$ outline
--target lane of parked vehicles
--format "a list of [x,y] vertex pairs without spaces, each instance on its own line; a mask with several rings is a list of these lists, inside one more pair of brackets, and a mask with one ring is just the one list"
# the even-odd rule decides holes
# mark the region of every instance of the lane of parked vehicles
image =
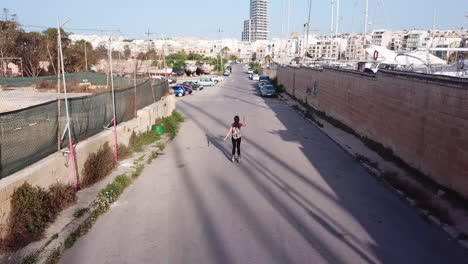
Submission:
[[257,86],[258,87],[260,96],[265,97],[275,97],[277,96],[275,87],[273,85],[270,80],[269,76],[260,76],[251,69],[249,68],[248,67],[247,74],[249,74],[249,79],[253,80],[254,81],[258,81]]
[[[187,95],[193,94],[194,91],[201,91],[207,87],[212,87],[216,85],[225,79],[221,76],[213,75],[205,75],[196,80],[189,80],[178,83],[176,79],[172,78],[167,79],[170,84],[176,84],[171,87],[173,89],[174,93],[177,97],[181,97]],[[230,75],[230,71],[226,70],[223,75],[228,76]]]

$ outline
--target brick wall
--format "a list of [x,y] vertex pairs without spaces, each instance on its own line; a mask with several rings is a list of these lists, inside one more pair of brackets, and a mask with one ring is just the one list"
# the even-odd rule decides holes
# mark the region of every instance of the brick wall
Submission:
[[[279,83],[284,85],[287,92],[299,100],[353,128],[359,134],[382,144],[386,147],[392,149],[395,154],[407,163],[430,177],[438,183],[459,193],[468,199],[468,80],[449,77],[403,72],[380,71],[375,76],[347,70],[280,67],[277,73]],[[318,94],[314,97],[313,88],[314,80],[318,85]]]

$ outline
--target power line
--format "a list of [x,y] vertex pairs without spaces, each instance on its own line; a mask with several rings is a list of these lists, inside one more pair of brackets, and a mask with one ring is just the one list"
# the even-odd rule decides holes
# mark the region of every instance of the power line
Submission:
[[[92,29],[74,28],[61,28],[67,30],[82,31],[86,31],[99,32],[103,30],[104,29]],[[31,25],[17,24],[21,27],[32,28],[41,28],[43,29],[54,28],[56,27],[45,26],[35,25]]]

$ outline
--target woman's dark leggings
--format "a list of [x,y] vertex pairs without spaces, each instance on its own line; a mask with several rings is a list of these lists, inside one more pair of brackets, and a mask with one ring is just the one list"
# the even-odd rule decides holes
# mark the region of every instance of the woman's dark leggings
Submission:
[[232,155],[234,156],[236,152],[236,147],[237,149],[237,153],[239,157],[241,154],[240,150],[241,138],[235,139],[232,137],[232,142],[233,146],[232,151]]

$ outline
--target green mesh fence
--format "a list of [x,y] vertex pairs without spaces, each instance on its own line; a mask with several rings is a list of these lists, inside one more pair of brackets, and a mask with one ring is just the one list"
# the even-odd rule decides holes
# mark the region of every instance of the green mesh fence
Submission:
[[[52,76],[28,77],[18,77],[0,78],[0,85],[6,87],[24,87],[29,86],[40,83],[46,81],[53,83],[57,82],[57,75],[50,75]],[[69,82],[79,82],[77,83],[89,82],[95,85],[105,85],[110,83],[110,79],[106,74],[102,74],[89,72],[82,72],[80,73],[74,73],[66,74],[66,81]],[[114,77],[114,84],[118,86],[128,86],[133,84],[133,80],[131,79],[115,76]]]
[[[9,112],[0,113],[0,178],[5,177],[57,151],[59,134],[61,135],[66,124],[65,100],[60,100],[60,118],[58,114],[58,100],[47,103]],[[79,142],[100,132],[110,123],[113,117],[112,100],[112,95],[110,91],[92,95],[72,98],[69,99],[69,108],[71,119],[72,136],[75,142]],[[134,88],[133,86],[115,91],[116,111],[117,122],[120,123],[134,118],[136,111],[160,100],[169,89],[167,82],[160,80],[144,80]],[[60,143],[62,148],[67,147],[67,138]]]

